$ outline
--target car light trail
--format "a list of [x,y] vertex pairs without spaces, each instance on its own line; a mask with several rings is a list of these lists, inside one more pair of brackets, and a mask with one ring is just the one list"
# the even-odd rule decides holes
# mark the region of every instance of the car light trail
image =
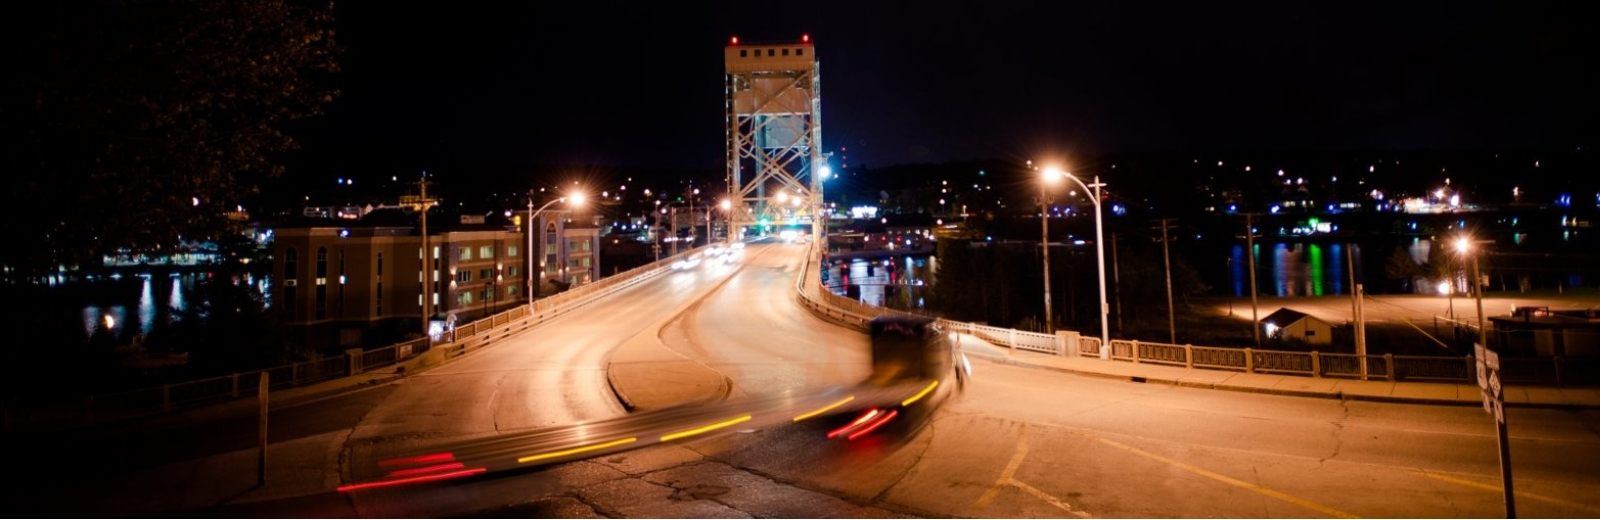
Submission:
[[464,464],[459,462],[453,462],[438,465],[392,471],[388,473],[387,477],[405,477],[419,475],[464,468]]
[[517,458],[517,463],[526,463],[572,455],[615,447],[633,443],[637,441],[636,436],[612,441],[559,451],[544,453]]
[[848,396],[843,399],[818,409],[806,413],[793,418],[793,422],[797,423],[820,415],[845,404],[853,400],[855,396]]
[[398,485],[436,481],[469,476],[486,472],[487,468],[482,467],[445,473],[440,473],[408,478],[353,484],[346,485],[335,488],[339,492],[349,492],[367,489],[386,487]]
[[902,402],[902,406],[908,406],[916,402],[924,397],[937,387],[939,384],[939,380],[934,380],[926,387],[916,394],[903,401]]
[[881,418],[858,431],[849,435],[846,439],[852,441],[873,431],[891,420],[898,415],[898,410],[892,410]]
[[664,435],[660,438],[661,443],[696,435],[716,430],[751,420],[752,416],[747,414],[739,417],[693,429],[673,433]]
[[832,439],[853,429],[863,424],[877,416],[881,411],[877,409],[871,409],[855,420],[844,426],[829,432],[825,438]]
[[405,466],[448,462],[456,460],[453,453],[448,452],[413,457],[394,459],[390,459],[378,462],[381,467]]

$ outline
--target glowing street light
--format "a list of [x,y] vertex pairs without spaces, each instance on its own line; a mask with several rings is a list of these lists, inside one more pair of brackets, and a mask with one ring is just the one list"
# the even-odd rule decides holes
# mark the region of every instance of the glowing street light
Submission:
[[531,306],[534,294],[536,277],[533,267],[533,239],[535,232],[536,217],[552,205],[561,202],[565,202],[571,207],[575,208],[583,206],[586,201],[586,195],[580,191],[573,191],[567,196],[552,200],[535,210],[533,204],[533,199],[531,191],[528,201],[528,218],[525,230],[527,234],[527,249],[524,254],[527,259],[527,270],[524,274],[526,290],[525,296]]
[[[1091,201],[1095,208],[1095,220],[1100,313],[1101,353],[1102,359],[1108,359],[1110,354],[1109,331],[1109,306],[1106,293],[1106,276],[1103,225],[1103,212],[1101,202],[1101,188],[1105,186],[1095,177],[1092,184],[1087,184],[1071,173],[1056,166],[1048,166],[1041,171],[1044,190],[1064,178],[1070,180],[1092,195]],[[1050,311],[1049,271],[1048,262],[1048,202],[1042,190],[1041,203],[1043,209],[1041,213],[1044,247],[1046,315],[1046,332],[1053,333],[1052,318]]]

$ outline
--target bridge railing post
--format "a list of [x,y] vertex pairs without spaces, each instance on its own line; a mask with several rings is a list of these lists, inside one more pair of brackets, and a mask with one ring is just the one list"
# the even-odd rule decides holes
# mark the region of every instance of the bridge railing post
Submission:
[[1140,364],[1139,340],[1130,340],[1130,353],[1131,359],[1134,364]]
[[1194,368],[1194,364],[1193,347],[1191,344],[1184,344],[1185,360],[1185,366],[1190,369]]
[[1320,352],[1316,351],[1312,351],[1311,353],[1312,371],[1313,378],[1321,378],[1322,376]]
[[1254,362],[1253,349],[1248,347],[1244,349],[1244,366],[1246,373],[1254,373]]

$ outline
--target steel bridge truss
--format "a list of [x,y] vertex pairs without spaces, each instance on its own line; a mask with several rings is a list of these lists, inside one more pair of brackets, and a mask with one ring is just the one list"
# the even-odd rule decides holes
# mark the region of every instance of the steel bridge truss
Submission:
[[[811,223],[814,237],[819,235],[826,218],[817,218],[822,202],[822,180],[816,171],[824,164],[821,155],[820,83],[817,64],[813,56],[802,59],[753,60],[740,58],[738,51],[753,51],[758,59],[769,47],[755,46],[746,48],[730,47],[725,82],[727,129],[726,159],[728,198],[734,206],[728,215],[729,229],[736,231],[757,223]],[[789,48],[813,49],[807,45]]]

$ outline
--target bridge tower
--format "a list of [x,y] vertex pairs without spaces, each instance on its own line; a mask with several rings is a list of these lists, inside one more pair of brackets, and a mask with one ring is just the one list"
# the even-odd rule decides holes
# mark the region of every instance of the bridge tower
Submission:
[[758,224],[811,223],[813,237],[820,239],[826,228],[826,213],[822,211],[822,181],[829,171],[821,154],[820,81],[815,48],[807,35],[798,42],[773,44],[746,44],[733,37],[725,48],[726,177],[731,208],[727,212],[730,241],[744,227]]

